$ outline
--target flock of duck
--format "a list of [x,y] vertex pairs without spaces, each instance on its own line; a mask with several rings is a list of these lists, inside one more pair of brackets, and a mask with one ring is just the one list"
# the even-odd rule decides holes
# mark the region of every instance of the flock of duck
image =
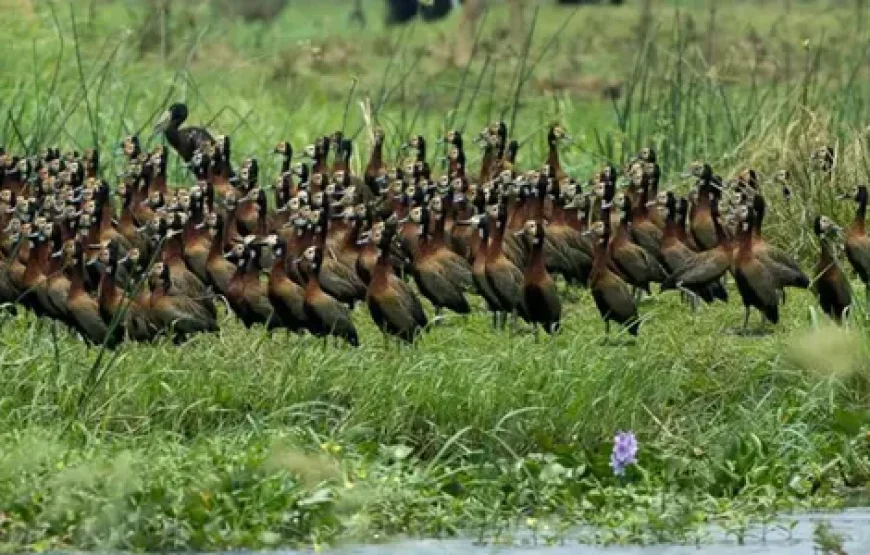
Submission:
[[824,311],[839,323],[853,302],[848,281],[835,254],[840,242],[862,282],[870,283],[870,246],[864,228],[868,189],[860,186],[852,196],[858,207],[854,224],[846,233],[825,215],[814,218],[814,233],[822,240],[818,266],[812,281],[789,254],[766,241],[761,232],[767,206],[756,171],[750,169],[726,182],[705,163],[693,163],[688,170],[696,184],[686,198],[659,189],[660,171],[654,150],[645,148],[625,168],[621,179],[616,168],[607,164],[583,186],[561,168],[559,146],[570,139],[559,124],[548,129],[549,154],[540,168],[522,172],[515,167],[518,145],[503,122],[493,123],[473,139],[483,151],[479,169],[473,173],[467,168],[463,134],[452,130],[438,143],[446,149],[446,172],[435,178],[428,162],[425,138],[415,136],[402,147],[409,161],[390,168],[384,158],[384,132],[375,128],[371,153],[363,175],[351,173],[352,142],[338,133],[322,137],[306,148],[303,161],[294,164],[291,144],[280,142],[274,152],[283,159],[281,172],[271,185],[262,183],[257,159],[248,157],[233,169],[230,139],[197,127],[182,127],[189,112],[184,104],[174,104],[155,126],[196,178],[194,186],[174,188],[167,183],[168,150],[161,144],[146,153],[135,135],[121,142],[126,165],[114,189],[101,177],[98,151],[64,153],[52,148],[32,157],[0,151],[0,303],[13,314],[19,306],[65,325],[90,344],[114,346],[125,339],[142,342],[167,335],[180,343],[192,334],[219,331],[217,305],[224,303],[247,328],[259,325],[359,344],[351,313],[362,302],[384,336],[413,343],[431,324],[420,298],[424,297],[436,312],[471,313],[470,295],[480,295],[496,329],[514,328],[518,317],[550,334],[559,331],[564,299],[554,280],[560,275],[569,286],[588,287],[609,334],[611,321],[637,336],[640,325],[638,301],[656,283],[661,291],[677,289],[694,310],[701,303],[727,302],[726,274],[731,274],[746,311],[745,330],[752,307],[775,325],[787,288],[813,288]]

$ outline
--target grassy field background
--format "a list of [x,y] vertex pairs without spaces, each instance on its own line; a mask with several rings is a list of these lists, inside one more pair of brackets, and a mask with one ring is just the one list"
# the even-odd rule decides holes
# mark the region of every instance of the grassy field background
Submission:
[[[476,533],[483,539],[509,541],[516,527],[531,527],[544,542],[578,538],[573,523],[599,525],[580,540],[608,542],[701,541],[705,522],[722,522],[739,541],[749,524],[785,510],[842,505],[865,493],[870,472],[869,349],[863,287],[856,283],[857,305],[845,330],[829,328],[809,293],[791,293],[775,333],[753,338],[732,333],[743,319],[737,300],[690,315],[675,293],[645,300],[641,337],[632,346],[603,345],[603,328],[588,292],[572,291],[562,334],[550,341],[493,333],[483,312],[437,325],[415,350],[386,350],[364,309],[354,315],[363,346],[358,350],[323,348],[320,341],[246,330],[226,316],[220,335],[196,337],[181,349],[170,344],[129,345],[105,357],[27,315],[4,320],[0,342],[0,546],[12,550],[64,547],[170,550],[329,544],[348,539],[374,541],[398,535]],[[578,140],[562,154],[565,167],[583,178],[606,158],[618,163],[647,143],[658,149],[670,188],[687,190],[678,173],[692,160],[705,158],[727,177],[750,164],[768,179],[779,169],[791,170],[795,200],[783,203],[775,185],[764,185],[773,205],[767,226],[770,239],[800,256],[809,272],[817,252],[809,224],[820,210],[846,224],[853,206],[833,199],[868,178],[869,39],[860,2],[736,2],[714,9],[705,2],[627,2],[626,7],[543,8],[529,15],[531,41],[512,35],[499,7],[487,15],[474,61],[469,67],[449,64],[449,47],[456,21],[383,30],[377,2],[369,2],[369,28],[349,27],[346,2],[292,3],[271,26],[247,24],[215,16],[206,4],[182,3],[157,39],[140,48],[143,11],[139,4],[107,1],[90,15],[89,2],[45,3],[6,26],[0,38],[0,143],[12,151],[100,146],[106,179],[121,168],[112,154],[123,135],[138,132],[147,140],[154,117],[172,101],[186,100],[194,122],[233,136],[236,153],[257,155],[267,176],[278,170],[270,153],[276,141],[289,140],[298,151],[318,135],[342,129],[358,134],[356,165],[366,163],[368,144],[359,102],[368,100],[393,147],[417,131],[433,138],[451,126],[475,131],[494,118],[515,119],[514,136],[523,140],[521,165],[543,161],[546,124],[558,119]],[[633,430],[640,440],[639,464],[617,479],[607,465],[616,431]],[[837,147],[837,165],[829,177],[811,171],[809,154],[825,144]],[[176,166],[174,181],[181,186],[190,179]]]

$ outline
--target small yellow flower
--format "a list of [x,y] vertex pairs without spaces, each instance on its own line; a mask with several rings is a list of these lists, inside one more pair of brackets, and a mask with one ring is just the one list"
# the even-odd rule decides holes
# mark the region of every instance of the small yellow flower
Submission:
[[809,39],[805,39],[802,44],[804,49],[807,50],[809,50],[811,44]]
[[529,528],[533,528],[535,527],[537,523],[537,519],[533,517],[528,517],[526,520],[526,524]]

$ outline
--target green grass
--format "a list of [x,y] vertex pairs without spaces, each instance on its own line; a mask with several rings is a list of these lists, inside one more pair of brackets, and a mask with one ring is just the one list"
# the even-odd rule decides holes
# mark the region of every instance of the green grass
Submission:
[[[847,330],[829,330],[809,293],[792,293],[773,334],[746,338],[730,332],[743,321],[738,301],[707,308],[693,318],[674,293],[644,301],[642,335],[632,346],[603,345],[603,327],[588,293],[572,291],[561,335],[536,343],[530,335],[494,334],[481,310],[431,329],[417,349],[385,349],[364,308],[353,314],[364,344],[358,351],[243,327],[227,316],[218,335],[197,337],[180,349],[172,344],[127,345],[95,367],[96,352],[26,315],[3,321],[0,343],[0,546],[11,551],[57,547],[168,550],[313,545],[407,535],[475,534],[486,540],[508,540],[518,527],[533,527],[543,542],[576,537],[572,524],[596,525],[583,541],[618,542],[701,541],[704,522],[720,521],[739,539],[750,521],[766,520],[776,511],[841,505],[865,489],[870,476],[868,328],[866,312],[856,307]],[[687,190],[677,173],[692,159],[707,158],[726,176],[749,164],[768,176],[781,167],[795,175],[796,202],[783,204],[774,186],[764,185],[772,204],[768,235],[812,266],[817,250],[808,223],[821,210],[846,223],[851,206],[833,201],[833,193],[867,179],[868,39],[849,6],[821,12],[824,2],[796,3],[787,14],[779,3],[739,4],[711,13],[703,3],[655,3],[647,18],[634,8],[584,8],[558,33],[571,10],[541,9],[527,65],[546,52],[521,90],[517,124],[524,165],[544,159],[543,133],[548,122],[558,118],[579,141],[563,153],[566,167],[583,178],[606,157],[618,162],[645,143],[657,146],[671,187]],[[0,142],[13,150],[101,145],[107,179],[121,168],[111,153],[124,134],[146,131],[167,102],[183,98],[197,121],[232,135],[237,155],[257,154],[268,176],[278,168],[268,154],[278,140],[290,140],[297,150],[320,134],[364,125],[357,103],[369,96],[394,145],[417,130],[432,138],[450,123],[473,132],[495,117],[510,117],[514,99],[522,36],[497,46],[492,38],[505,17],[499,10],[488,17],[480,54],[463,80],[464,68],[444,66],[439,48],[454,22],[391,31],[346,29],[338,2],[308,12],[292,5],[269,30],[218,19],[200,8],[196,28],[172,27],[173,51],[138,56],[134,8],[108,1],[90,26],[83,3],[40,7],[36,19],[11,25],[0,41]],[[612,437],[617,430],[634,430],[640,442],[639,464],[618,480],[608,466]],[[808,169],[809,152],[827,143],[839,146],[834,176],[824,179]],[[622,83],[622,95],[614,104],[600,97],[601,84]],[[312,63],[308,41],[343,55]],[[367,160],[364,135],[357,142],[357,165]],[[344,107],[356,77],[347,120]],[[175,183],[189,179],[176,167]]]

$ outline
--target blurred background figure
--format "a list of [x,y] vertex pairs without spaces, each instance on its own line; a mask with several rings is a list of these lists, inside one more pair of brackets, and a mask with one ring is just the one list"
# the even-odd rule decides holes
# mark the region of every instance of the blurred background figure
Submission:
[[[392,24],[401,24],[409,21],[419,14],[426,21],[432,21],[440,19],[446,16],[452,8],[465,3],[468,16],[475,16],[482,12],[483,5],[488,1],[502,1],[512,4],[512,8],[520,9],[524,6],[534,5],[538,0],[387,0],[387,23]],[[558,4],[565,5],[594,4],[599,3],[622,4],[623,0],[550,0]],[[362,5],[362,0],[354,0],[357,6]],[[511,12],[515,15],[519,12]]]
[[[476,25],[484,11],[488,2],[501,1],[508,5],[511,30],[515,37],[525,36],[526,27],[526,8],[530,8],[542,0],[387,0],[387,25],[395,25],[410,22],[419,14],[424,21],[437,21],[447,16],[453,7],[460,7],[461,11],[455,43],[454,62],[460,65],[467,63],[472,53]],[[561,5],[571,5],[605,3],[616,5],[622,4],[624,0],[549,0]],[[364,25],[362,6],[362,0],[354,0],[355,4],[351,19]]]

